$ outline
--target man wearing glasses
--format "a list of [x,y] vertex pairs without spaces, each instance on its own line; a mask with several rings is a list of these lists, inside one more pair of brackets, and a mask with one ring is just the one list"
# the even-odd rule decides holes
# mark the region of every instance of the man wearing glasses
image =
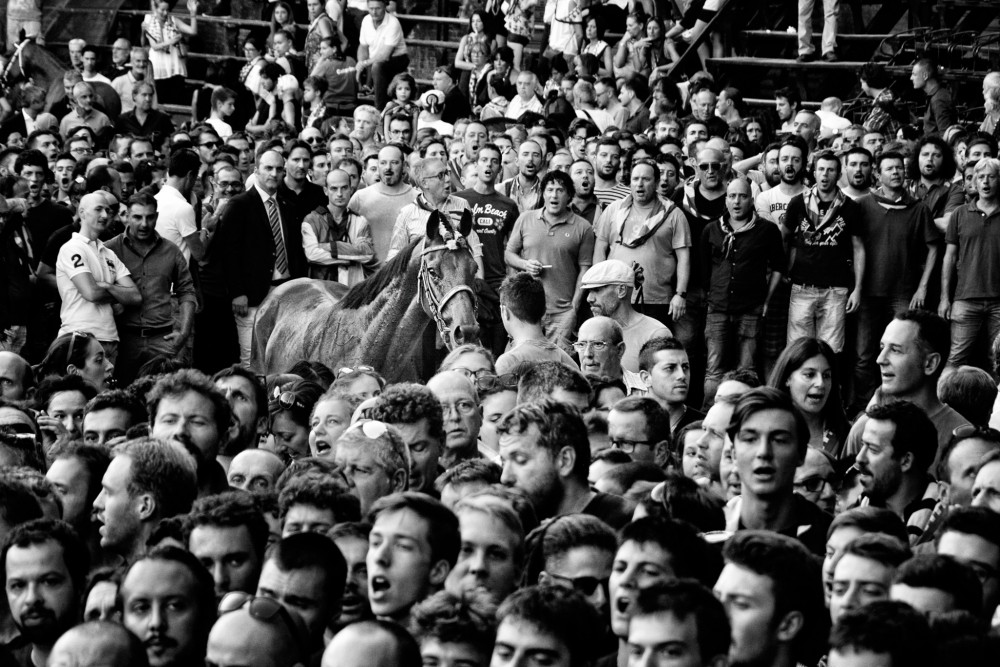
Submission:
[[622,359],[626,349],[622,328],[618,323],[609,317],[596,316],[582,323],[578,332],[578,340],[572,344],[578,355],[580,368],[586,375],[623,381],[628,395],[646,393],[646,386],[637,372],[630,371],[622,367]]
[[471,379],[460,371],[444,371],[431,378],[427,383],[427,387],[441,403],[444,420],[444,446],[440,458],[440,463],[446,470],[464,460],[478,457],[478,438],[483,419],[478,400],[476,389]]

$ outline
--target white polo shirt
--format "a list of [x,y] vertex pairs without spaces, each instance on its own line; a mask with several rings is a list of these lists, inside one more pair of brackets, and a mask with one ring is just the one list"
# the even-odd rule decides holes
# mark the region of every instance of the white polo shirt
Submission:
[[84,298],[72,281],[72,277],[85,273],[91,273],[95,281],[113,284],[130,273],[120,259],[99,240],[91,241],[78,232],[74,232],[69,240],[60,249],[56,264],[56,276],[58,291],[62,302],[60,311],[61,325],[58,335],[75,331],[93,334],[100,341],[119,341],[111,303],[94,303]]

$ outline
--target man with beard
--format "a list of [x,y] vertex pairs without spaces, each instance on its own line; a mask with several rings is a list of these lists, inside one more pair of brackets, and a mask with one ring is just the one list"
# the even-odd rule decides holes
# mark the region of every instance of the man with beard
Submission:
[[622,150],[618,141],[610,137],[604,136],[597,141],[596,154],[593,163],[597,178],[593,191],[602,206],[606,207],[612,203],[629,195],[630,191],[629,187],[618,182]]
[[934,225],[927,208],[910,195],[905,188],[905,159],[900,153],[884,152],[878,155],[876,165],[881,185],[857,201],[864,217],[866,268],[862,292],[864,298],[859,309],[857,330],[854,404],[862,408],[875,390],[874,377],[877,337],[895,314],[908,308],[919,309],[925,306],[930,278],[936,262],[942,234]]
[[527,273],[540,279],[545,291],[546,309],[543,324],[546,337],[567,352],[576,326],[576,317],[583,295],[580,285],[583,274],[592,264],[594,253],[594,232],[590,224],[568,208],[575,192],[571,178],[563,172],[554,171],[541,178],[540,189],[543,199],[543,207],[533,210],[525,210],[516,221],[505,251],[505,260],[509,268]]
[[727,187],[726,204],[729,215],[705,227],[702,233],[701,246],[703,269],[706,275],[708,310],[704,335],[708,353],[704,384],[704,396],[707,402],[712,399],[724,373],[733,369],[727,359],[737,357],[739,369],[750,370],[755,369],[757,343],[762,317],[767,310],[784,271],[786,263],[780,233],[776,226],[760,220],[755,214],[750,182],[741,177],[731,181]]
[[503,469],[500,483],[523,491],[531,501],[540,520],[579,512],[595,516],[617,530],[631,519],[630,505],[624,498],[590,491],[587,478],[591,461],[586,427],[579,412],[569,405],[545,399],[528,403],[522,403],[506,414],[497,425]]
[[[784,222],[788,205],[793,198],[804,193],[807,189],[804,183],[808,153],[808,146],[801,137],[795,135],[784,138],[779,149],[779,166],[781,182],[776,186],[762,193],[756,198],[755,206],[758,217],[778,225],[785,238]],[[763,330],[761,338],[762,354],[765,372],[769,373],[778,356],[785,347],[787,339],[788,317],[788,304],[790,300],[790,287],[782,282],[775,291],[769,310],[763,321]]]
[[74,625],[90,559],[85,546],[70,526],[62,521],[39,519],[16,526],[7,537],[0,559],[5,577],[6,600],[13,622],[27,644],[13,654],[19,665],[26,667],[45,665],[53,646],[60,635]]
[[300,230],[306,215],[327,204],[327,196],[322,186],[309,181],[308,177],[312,164],[313,153],[308,143],[298,139],[291,139],[284,146],[286,158],[284,177],[278,185],[277,196],[284,204],[290,219],[290,223],[296,230]]
[[378,151],[378,168],[380,180],[356,192],[350,200],[348,208],[366,218],[370,226],[373,239],[375,258],[379,261],[385,261],[389,250],[393,227],[402,208],[416,200],[417,190],[403,180],[404,158],[403,148],[396,144],[387,144]]
[[585,158],[575,158],[568,169],[575,188],[575,194],[571,206],[572,211],[592,224],[599,218],[603,209],[599,199],[594,193],[595,181],[596,183],[594,166]]
[[123,575],[119,594],[122,611],[122,624],[141,640],[146,649],[150,667],[187,667],[203,663],[208,634],[215,616],[215,601],[212,578],[194,555],[178,547],[166,546],[157,548],[131,564]]
[[608,205],[595,224],[598,234],[595,242],[593,262],[597,263],[609,259],[619,260],[643,272],[645,279],[643,285],[643,312],[660,321],[679,321],[685,312],[690,272],[690,248],[692,244],[688,222],[680,207],[673,202],[661,200],[657,195],[660,167],[652,160],[641,160],[633,166],[630,176],[630,194]]
[[544,150],[536,139],[526,139],[517,147],[517,163],[518,173],[512,178],[500,184],[499,191],[516,203],[520,211],[525,212],[538,208],[542,205],[542,191],[540,175],[542,167]]
[[801,544],[791,537],[768,531],[754,530],[741,532],[728,539],[723,549],[724,567],[714,587],[715,596],[722,602],[730,621],[732,633],[728,664],[734,667],[793,667],[797,664],[814,664],[823,652],[830,616],[824,607],[819,564]]
[[[127,308],[118,316],[119,348],[116,369],[119,380],[125,386],[132,381],[140,367],[155,356],[160,355],[181,359],[185,358],[185,346],[192,332],[197,295],[188,263],[179,247],[157,233],[158,201],[147,193],[141,193],[133,196],[128,205],[128,219],[125,232],[108,241],[107,246],[121,260],[135,280],[142,299],[141,305]],[[180,305],[180,321],[178,331],[174,327],[174,298]]]
[[[1000,211],[1000,159],[984,158],[975,163],[974,174],[978,196],[975,201],[957,209],[949,222],[946,237],[947,242],[942,271],[940,314],[951,319],[951,348],[949,365],[958,366],[970,363],[977,358],[977,339],[986,332],[989,341],[995,340],[1000,332],[995,318],[1000,310],[1000,289],[994,269],[998,260],[998,239],[991,221]],[[951,290],[953,276],[955,287],[953,296]]]
[[100,524],[101,546],[105,553],[117,556],[124,562],[130,562],[145,553],[147,541],[161,520],[189,512],[197,492],[196,462],[177,442],[164,443],[148,437],[125,442],[114,449],[114,456],[101,482],[102,489],[93,503],[96,519]]
[[482,418],[475,385],[465,374],[457,371],[444,371],[434,376],[427,382],[427,386],[441,403],[443,413],[444,445],[439,463],[447,470],[464,460],[475,458],[479,456],[477,445]]
[[954,152],[944,140],[936,135],[929,135],[921,138],[915,149],[918,159],[910,161],[910,174],[909,193],[926,205],[936,226],[943,232],[947,232],[947,226],[953,212],[960,208],[964,201],[962,184],[954,181],[957,167],[954,156]]
[[761,193],[777,186],[781,181],[779,162],[780,143],[774,142],[765,147],[763,151],[757,156],[741,162],[736,165],[738,170],[748,168],[744,165],[752,165],[756,159],[757,168],[747,172],[747,176],[760,187]]
[[473,230],[478,236],[482,246],[482,261],[485,281],[492,292],[487,299],[480,299],[480,308],[489,307],[492,312],[489,323],[480,318],[482,332],[480,338],[497,357],[502,353],[507,341],[500,319],[497,294],[506,275],[506,266],[504,262],[504,251],[511,232],[520,213],[518,206],[513,200],[497,191],[495,185],[501,173],[502,154],[499,147],[492,143],[482,143],[478,133],[486,129],[480,122],[473,122],[468,126],[465,136],[465,145],[480,145],[475,154],[476,180],[470,188],[457,192],[455,196],[466,201],[472,212]]
[[624,382],[626,396],[634,393],[645,394],[646,386],[637,372],[625,369],[622,365],[623,356],[627,350],[623,335],[622,327],[612,318],[604,316],[595,316],[585,321],[580,327],[577,341],[573,344],[578,353],[580,369],[586,375]]
[[222,445],[236,429],[232,422],[232,411],[225,396],[208,377],[193,369],[185,369],[161,377],[150,391],[147,398],[151,433],[152,437],[179,443],[197,459],[199,497],[224,491],[228,488],[225,474],[217,459]]
[[872,155],[868,150],[860,146],[855,146],[847,150],[843,159],[844,163],[843,190],[845,195],[856,201],[868,194],[872,183]]
[[844,350],[846,314],[855,312],[860,305],[865,263],[864,233],[859,207],[837,187],[841,162],[832,151],[822,151],[814,157],[814,174],[816,185],[790,200],[782,226],[784,233],[790,236],[789,276],[792,284],[788,318],[787,339],[791,341],[806,337],[818,337],[829,345],[837,355]]
[[230,436],[222,446],[216,458],[228,472],[232,459],[242,451],[256,447],[260,436],[266,432],[267,424],[267,400],[265,388],[253,373],[238,365],[233,365],[216,373],[212,378],[216,387],[224,393],[229,404],[237,427],[234,434],[230,429]]
[[742,484],[742,494],[732,506],[727,521],[727,530],[738,531],[749,529],[771,531],[794,537],[816,555],[824,554],[827,530],[833,518],[793,490],[796,468],[803,463],[808,445],[809,431],[804,418],[787,393],[771,388],[758,388],[743,394],[736,404],[727,434],[734,443],[733,454]]
[[861,449],[857,452],[855,464],[863,490],[859,504],[886,507],[901,517],[906,524],[911,544],[915,544],[921,536],[937,503],[943,495],[944,487],[929,476],[927,472],[934,460],[937,444],[935,427],[923,409],[907,401],[890,401],[869,408],[866,413],[868,419],[863,428]]

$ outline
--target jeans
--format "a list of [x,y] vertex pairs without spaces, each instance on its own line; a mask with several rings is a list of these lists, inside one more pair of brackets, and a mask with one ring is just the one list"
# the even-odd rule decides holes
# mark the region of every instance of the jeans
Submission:
[[[704,334],[707,351],[707,359],[704,383],[704,396],[706,404],[712,399],[724,373],[735,368],[741,369],[756,369],[757,340],[761,331],[762,307],[749,312],[738,314],[731,314],[723,312],[708,312]],[[735,367],[730,359],[738,354],[738,361]]]
[[793,284],[791,288],[787,333],[787,339],[789,343],[801,338],[819,338],[828,344],[838,354],[844,350],[844,329],[846,314],[846,304],[848,296],[848,288],[838,287],[819,287]]
[[[815,49],[812,43],[813,32],[812,27],[812,15],[816,0],[798,0],[798,40],[799,44],[798,51],[799,55],[806,55],[814,53]],[[822,53],[826,54],[836,50],[837,24],[839,12],[839,0],[822,0],[824,20],[822,39]]]
[[858,311],[857,326],[854,396],[851,405],[863,409],[881,382],[876,363],[880,339],[886,327],[898,312],[903,312],[909,308],[909,298],[897,296],[898,297],[863,297]]
[[[967,299],[957,300],[953,303],[951,311],[951,346],[948,364],[952,366],[966,365],[976,361],[976,344],[984,327],[989,335],[988,342],[990,346],[1000,332],[1000,299]],[[993,370],[990,366],[986,370]]]
[[[167,334],[144,337],[121,330],[120,335],[119,356],[116,363],[115,374],[121,386],[126,386],[134,380],[140,367],[155,357],[161,355],[171,357],[175,356],[173,343],[164,339]],[[185,360],[183,353],[176,355],[181,361]]]
[[247,312],[245,316],[234,315],[239,345],[239,362],[244,368],[251,369],[250,363],[253,328],[258,307],[248,307]]

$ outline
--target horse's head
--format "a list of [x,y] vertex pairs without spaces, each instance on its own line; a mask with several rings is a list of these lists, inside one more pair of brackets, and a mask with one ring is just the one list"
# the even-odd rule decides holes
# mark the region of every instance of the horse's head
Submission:
[[453,230],[446,217],[437,211],[432,212],[427,224],[426,237],[421,259],[420,278],[420,298],[422,307],[434,321],[446,345],[451,349],[461,344],[478,342],[479,329],[476,314],[476,298],[474,285],[477,269],[467,238],[472,228],[471,212],[467,210],[463,213],[458,230]]

